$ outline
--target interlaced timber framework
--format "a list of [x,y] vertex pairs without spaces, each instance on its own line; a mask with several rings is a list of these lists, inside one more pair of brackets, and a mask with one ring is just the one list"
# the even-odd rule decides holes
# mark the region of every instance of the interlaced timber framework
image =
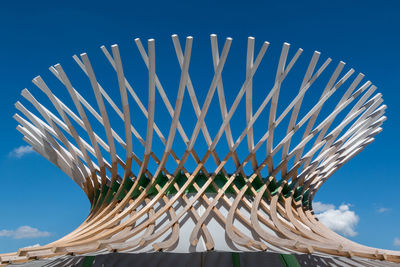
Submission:
[[[233,40],[227,37],[220,52],[216,35],[211,35],[212,64],[214,73],[201,106],[189,73],[192,51],[193,37],[187,37],[183,52],[178,36],[173,34],[172,39],[180,70],[180,76],[174,108],[156,72],[155,40],[149,39],[147,52],[138,38],[134,40],[148,71],[148,104],[146,108],[139,96],[143,91],[136,90],[125,75],[118,46],[113,44],[110,51],[102,45],[101,49],[115,72],[118,81],[103,87],[86,53],[73,57],[91,85],[92,104],[76,90],[60,64],[50,67],[52,73],[67,90],[75,107],[74,111],[59,99],[39,75],[32,81],[47,97],[48,109],[43,105],[25,88],[21,94],[35,110],[36,115],[18,101],[16,107],[20,113],[13,116],[19,123],[17,128],[32,147],[73,179],[86,194],[91,204],[90,214],[81,226],[61,239],[44,246],[21,249],[15,253],[0,255],[1,263],[24,261],[31,259],[71,254],[122,252],[172,251],[185,252],[210,250],[235,251],[274,251],[284,253],[312,253],[376,259],[400,262],[400,252],[378,249],[360,245],[337,234],[320,223],[313,213],[312,200],[319,188],[337,170],[371,143],[385,121],[383,100],[370,81],[362,82],[363,74],[354,75],[353,68],[342,74],[345,64],[340,61],[331,74],[325,71],[331,62],[330,58],[319,64],[320,52],[314,52],[298,82],[288,81],[288,89],[282,87],[303,51],[299,49],[289,57],[289,43],[283,44],[274,80],[266,91],[265,73],[260,76],[263,88],[252,91],[260,85],[254,77],[270,44],[265,41],[255,56],[255,38],[248,38],[242,83],[235,87],[229,80],[239,78],[232,74],[225,84],[230,89],[225,92],[222,75]],[[304,104],[304,96],[313,85],[322,94],[311,103]],[[118,87],[122,109],[112,100]],[[194,118],[187,123],[182,123],[190,112]],[[142,127],[136,122],[143,114],[145,119]],[[278,101],[290,101],[280,110]],[[145,138],[139,134],[146,124]],[[214,98],[218,107],[212,107]],[[161,128],[166,124],[170,129]],[[185,100],[186,90],[189,98]]]

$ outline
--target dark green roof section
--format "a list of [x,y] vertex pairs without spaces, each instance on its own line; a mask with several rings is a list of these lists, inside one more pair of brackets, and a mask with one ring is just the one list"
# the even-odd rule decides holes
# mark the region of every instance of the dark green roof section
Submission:
[[96,256],[85,256],[85,257],[83,261],[81,266],[84,267],[91,267],[93,264],[95,257]]
[[284,267],[301,267],[301,266],[294,255],[290,254],[280,254],[280,259]]
[[232,259],[233,267],[240,267],[240,254],[237,252],[232,252],[231,255],[232,255]]
[[271,195],[275,195],[278,191],[279,186],[281,181],[277,181],[273,179],[274,180],[271,180],[267,187],[269,191],[270,193],[271,191]]
[[299,201],[300,200],[302,195],[301,196],[302,189],[303,191],[303,186],[299,186],[295,189],[294,196],[295,201]]
[[[288,184],[283,180],[276,181],[275,179],[269,179],[271,180],[268,184],[267,189],[264,195],[266,197],[277,194],[281,186],[282,188],[279,200],[283,200],[282,196],[289,197],[293,193],[294,199],[298,202],[301,198],[303,206],[309,207],[310,205],[308,198],[310,192],[307,190],[303,191],[303,186],[294,187],[292,183]],[[96,191],[95,205],[98,207],[102,205],[104,201],[109,204],[115,196],[121,185],[118,181],[114,181],[111,186],[103,185],[102,189]],[[217,193],[217,191],[225,186],[228,180],[233,174],[228,174],[227,176],[220,172],[213,179],[214,185],[210,183],[206,188],[205,193]],[[166,195],[172,195],[177,193],[178,189],[182,187],[188,180],[187,176],[183,173],[179,172],[165,191]],[[195,182],[201,189],[208,181],[209,177],[200,171],[195,177],[190,185],[185,189],[185,193],[198,193],[194,184]],[[164,174],[160,172],[155,181],[148,190],[147,196],[155,196],[158,192],[157,188],[163,188],[169,181],[168,177]],[[233,184],[240,190],[247,184],[249,183],[249,177],[245,177],[239,174],[234,177],[233,183],[229,185],[225,191],[228,194],[235,194],[235,190],[233,188]],[[149,184],[150,180],[146,175],[142,175],[132,193],[130,198],[134,199],[138,197],[141,193]],[[251,186],[257,193],[268,180],[258,176],[256,176],[251,183],[250,188],[247,188],[245,194],[253,197]],[[135,179],[127,178],[122,185],[122,187],[116,199],[120,201],[125,197],[135,183]],[[110,193],[107,192],[111,189]]]
[[131,188],[133,184],[133,181],[129,178],[127,178],[123,184],[122,190],[120,192],[117,198],[118,200],[122,200],[126,195]]
[[145,175],[142,175],[139,180],[138,184],[134,189],[131,195],[132,198],[134,199],[138,197],[140,195],[141,191],[140,189],[142,189],[146,188],[150,181]]

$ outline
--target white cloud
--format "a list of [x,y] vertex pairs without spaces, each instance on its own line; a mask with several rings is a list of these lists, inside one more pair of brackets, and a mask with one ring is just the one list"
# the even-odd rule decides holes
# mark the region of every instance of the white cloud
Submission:
[[34,152],[33,147],[26,145],[27,146],[22,146],[15,148],[9,153],[9,157],[18,158],[20,158],[27,154]]
[[400,246],[400,239],[396,237],[395,236],[393,243],[394,246]]
[[313,209],[315,213],[319,213],[332,209],[333,209],[336,207],[332,204],[325,204],[321,202],[313,202],[312,207],[313,205]]
[[383,213],[388,211],[391,209],[382,207],[380,208],[378,208],[377,211],[379,213]]
[[44,237],[50,236],[50,233],[45,231],[40,231],[39,229],[28,226],[21,226],[15,230],[0,230],[0,237],[11,237],[15,239],[31,238],[35,238]]
[[[337,232],[346,236],[356,236],[357,234],[355,228],[359,221],[359,217],[355,213],[355,212],[350,210],[350,205],[346,204],[342,204],[337,210],[333,204],[324,204],[316,201],[313,205],[314,210],[318,219],[325,225],[329,228],[336,232]],[[314,207],[317,202],[317,207],[318,212]]]

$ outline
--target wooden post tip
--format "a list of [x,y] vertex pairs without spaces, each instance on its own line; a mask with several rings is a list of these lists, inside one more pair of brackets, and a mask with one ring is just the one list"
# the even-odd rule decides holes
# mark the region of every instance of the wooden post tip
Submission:
[[32,81],[36,82],[41,79],[40,75],[37,76],[32,79]]
[[[26,88],[22,90],[21,93],[22,96],[28,96],[29,94],[29,92],[27,88]],[[21,104],[18,100],[16,104],[18,103]]]

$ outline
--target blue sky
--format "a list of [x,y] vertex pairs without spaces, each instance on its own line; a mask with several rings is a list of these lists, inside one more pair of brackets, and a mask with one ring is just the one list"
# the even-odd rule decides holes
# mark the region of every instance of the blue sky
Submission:
[[[0,222],[0,252],[14,251],[20,247],[38,244],[44,244],[59,238],[76,228],[84,219],[89,211],[89,203],[81,190],[67,176],[36,153],[15,149],[25,145],[12,117],[15,112],[14,103],[22,98],[20,94],[22,89],[29,88],[34,93],[38,93],[30,81],[37,75],[49,75],[48,67],[59,62],[66,66],[77,68],[71,57],[84,51],[96,58],[100,58],[99,46],[119,43],[125,54],[137,52],[132,39],[139,37],[143,40],[154,37],[157,42],[157,54],[174,56],[169,35],[176,33],[182,38],[189,35],[195,36],[194,57],[201,58],[196,49],[207,44],[209,34],[215,33],[222,37],[230,36],[243,47],[234,51],[244,51],[247,36],[255,36],[257,50],[263,40],[271,42],[271,51],[276,62],[282,42],[290,42],[295,49],[302,47],[308,58],[314,50],[321,51],[324,57],[329,56],[336,62],[342,60],[372,81],[382,94],[388,107],[383,132],[376,137],[376,141],[332,176],[318,193],[315,200],[325,204],[320,206],[325,215],[338,214],[349,220],[350,234],[349,238],[367,245],[391,249],[400,249],[400,229],[398,225],[400,214],[398,189],[400,185],[398,162],[400,119],[399,91],[400,79],[399,53],[400,4],[396,1],[309,1],[302,3],[295,1],[115,1],[10,1],[1,3],[0,14],[0,69],[1,73],[0,108],[1,119],[0,144],[1,191],[0,196],[1,209]],[[167,63],[160,63],[161,68],[169,67]],[[164,74],[165,83],[172,79]],[[178,78],[173,78],[172,82],[177,83]]]

